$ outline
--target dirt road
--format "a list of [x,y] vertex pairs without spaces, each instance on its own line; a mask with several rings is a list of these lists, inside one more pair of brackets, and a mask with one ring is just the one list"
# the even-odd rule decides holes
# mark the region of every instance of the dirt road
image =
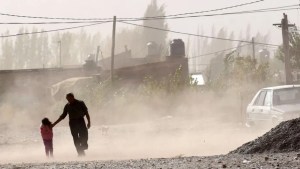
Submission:
[[[294,160],[295,154],[288,154],[267,156],[271,160],[265,161],[265,156],[238,155],[216,156],[211,155],[226,154],[241,145],[265,133],[264,129],[257,132],[250,131],[238,125],[226,124],[217,124],[200,122],[196,120],[192,121],[176,120],[169,118],[153,122],[132,124],[128,124],[108,126],[108,133],[103,132],[103,127],[99,126],[94,126],[90,129],[89,148],[86,158],[78,158],[75,149],[70,132],[68,127],[62,125],[58,127],[54,128],[54,152],[55,158],[50,160],[45,157],[43,144],[39,134],[38,128],[33,129],[25,128],[18,128],[17,130],[3,129],[0,135],[0,168],[15,169],[20,168],[108,168],[220,168],[224,167],[229,168],[248,168],[258,168],[261,166],[282,166],[296,167],[300,161]],[[128,160],[130,159],[146,159],[144,160]],[[199,157],[201,156],[210,156],[208,157]]]

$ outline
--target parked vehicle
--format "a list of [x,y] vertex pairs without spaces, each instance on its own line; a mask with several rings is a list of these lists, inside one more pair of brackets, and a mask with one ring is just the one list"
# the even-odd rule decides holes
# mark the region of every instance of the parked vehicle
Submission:
[[264,88],[258,91],[248,106],[246,114],[247,121],[246,125],[251,126],[258,122],[271,122],[274,124],[284,121],[300,117],[300,85],[285,85],[283,86],[279,86]]

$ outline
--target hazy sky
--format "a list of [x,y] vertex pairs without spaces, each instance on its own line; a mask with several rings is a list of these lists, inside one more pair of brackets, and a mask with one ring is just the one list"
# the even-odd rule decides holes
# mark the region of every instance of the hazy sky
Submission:
[[[151,0],[0,0],[0,12],[23,15],[59,17],[74,17],[78,18],[103,17],[111,17],[115,15],[118,17],[141,17]],[[207,17],[188,19],[169,20],[168,22],[170,29],[185,32],[196,33],[198,26],[204,28],[204,34],[210,35],[212,24],[217,28],[226,27],[230,31],[236,31],[236,37],[238,37],[241,31],[245,31],[249,23],[252,29],[252,33],[254,34],[258,31],[265,33],[271,32],[271,42],[277,44],[281,43],[281,31],[273,26],[271,24],[280,22],[283,12],[271,12],[269,13],[246,14],[242,15],[226,16]],[[158,0],[159,4],[165,4],[167,14],[173,14],[199,11],[218,8],[254,1],[255,0]],[[251,5],[228,10],[224,12],[258,9],[291,5],[298,4],[300,0],[264,0],[266,1]],[[100,30],[102,34],[109,35],[111,32],[111,24],[110,24],[96,26],[88,29],[95,30],[95,29]],[[286,11],[292,23],[300,24],[299,11],[295,10],[296,11]],[[44,21],[42,20],[37,20],[0,16],[2,21]],[[12,34],[17,33],[14,26],[0,25],[0,31],[10,29]],[[70,25],[55,25],[57,26],[46,27],[43,29],[49,29],[56,28],[67,27]],[[186,39],[186,36],[170,34],[169,36],[173,38],[177,37]],[[118,24],[118,29],[120,29],[122,25]]]

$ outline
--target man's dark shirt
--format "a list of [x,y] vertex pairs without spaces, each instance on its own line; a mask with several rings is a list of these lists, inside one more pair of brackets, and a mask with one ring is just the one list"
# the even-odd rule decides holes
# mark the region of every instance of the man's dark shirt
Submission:
[[84,102],[79,100],[75,100],[74,102],[70,104],[71,103],[67,103],[64,108],[63,113],[60,117],[64,119],[69,113],[69,118],[70,120],[83,118],[86,114],[88,111],[88,110]]

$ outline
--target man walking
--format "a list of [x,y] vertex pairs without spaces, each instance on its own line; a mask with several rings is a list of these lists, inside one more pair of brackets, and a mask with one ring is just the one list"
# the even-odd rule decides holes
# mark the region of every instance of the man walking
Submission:
[[[75,98],[73,94],[74,93],[70,93],[66,95],[66,100],[67,98],[68,102],[65,106],[62,114],[58,119],[58,120],[53,123],[53,127],[54,126],[64,119],[68,114],[69,116],[69,124],[72,136],[73,136],[74,143],[79,156],[84,156],[85,152],[84,151],[88,149],[88,142],[87,144],[88,138],[88,128],[89,130],[91,124],[89,115],[88,110],[84,102],[76,99]],[[86,116],[88,122],[86,126],[86,124],[84,118],[84,116]]]

